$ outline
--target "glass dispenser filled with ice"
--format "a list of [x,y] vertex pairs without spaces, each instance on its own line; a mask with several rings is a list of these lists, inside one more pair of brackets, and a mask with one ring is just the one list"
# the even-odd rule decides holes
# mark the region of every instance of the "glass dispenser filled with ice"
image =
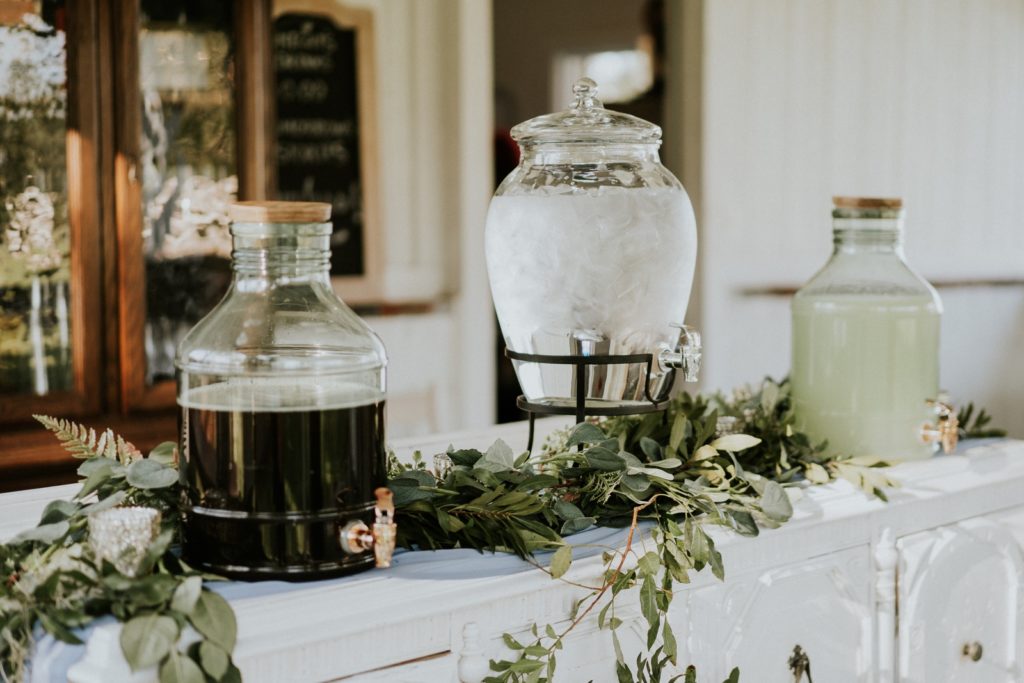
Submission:
[[900,199],[835,197],[833,213],[834,254],[826,264],[792,299],[792,393],[798,425],[817,442],[827,440],[831,453],[878,457],[891,461],[929,457],[939,444],[948,452],[955,447],[959,427],[952,407],[939,399],[939,345],[942,304],[934,288],[909,266],[903,257],[903,207]]
[[177,354],[181,476],[185,487],[184,556],[194,566],[242,579],[317,579],[389,563],[394,543],[393,506],[386,485],[384,422],[386,353],[380,340],[333,292],[329,275],[330,204],[285,202],[244,202],[231,206],[234,279],[222,302],[183,339]]
[[603,108],[594,81],[584,78],[574,84],[572,105],[565,111],[536,117],[511,129],[522,153],[519,165],[501,184],[491,202],[486,225],[486,258],[492,293],[508,356],[512,359],[523,394],[518,405],[531,413],[562,413],[596,415],[639,413],[663,408],[678,369],[694,381],[700,359],[700,335],[683,325],[696,261],[696,225],[691,203],[681,184],[660,162],[661,128],[638,118]]

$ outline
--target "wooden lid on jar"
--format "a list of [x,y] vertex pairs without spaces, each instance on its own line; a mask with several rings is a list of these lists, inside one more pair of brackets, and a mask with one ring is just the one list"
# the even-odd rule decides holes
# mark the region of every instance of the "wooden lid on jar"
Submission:
[[229,208],[229,218],[234,223],[320,223],[329,222],[331,215],[331,204],[318,202],[268,201],[244,201],[231,204]]
[[902,208],[902,198],[896,198],[860,197],[848,196],[834,196],[832,199],[834,207],[838,208],[885,209],[898,209]]

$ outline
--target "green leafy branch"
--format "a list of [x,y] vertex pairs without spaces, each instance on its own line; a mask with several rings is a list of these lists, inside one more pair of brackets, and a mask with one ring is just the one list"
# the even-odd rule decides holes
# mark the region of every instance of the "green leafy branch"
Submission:
[[1008,434],[1006,430],[989,426],[993,418],[982,407],[975,415],[975,404],[971,402],[960,409],[957,416],[959,427],[959,435],[960,439],[1004,437]]
[[[125,622],[119,643],[132,670],[158,665],[161,683],[229,683],[242,680],[230,657],[236,640],[236,621],[228,602],[203,586],[203,576],[182,562],[171,549],[178,532],[179,489],[174,444],[161,444],[146,457],[110,430],[99,433],[72,422],[39,416],[39,420],[71,454],[84,460],[78,469],[83,484],[72,500],[56,500],[47,505],[37,526],[22,533],[0,548],[0,680],[23,681],[35,623],[60,641],[76,644],[82,642],[75,631],[107,613]],[[92,514],[121,505],[143,505],[164,511],[161,531],[139,560],[135,576],[124,575],[109,561],[97,556],[89,542],[88,518]],[[188,624],[195,629],[199,639],[182,650],[180,641]]]

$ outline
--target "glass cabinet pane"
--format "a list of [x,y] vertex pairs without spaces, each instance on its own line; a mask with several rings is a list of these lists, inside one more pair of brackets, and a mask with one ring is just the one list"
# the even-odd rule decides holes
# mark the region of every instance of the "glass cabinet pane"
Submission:
[[70,250],[67,198],[67,89],[66,14],[64,1],[0,3],[0,394],[46,394],[70,389],[73,382],[69,304]]
[[230,235],[227,208],[237,195],[234,76],[233,2],[199,3],[186,0],[143,0],[141,4],[139,51],[141,138],[142,222],[147,291],[145,333],[147,384],[174,377],[173,361],[176,345],[183,335],[219,301],[229,282]]

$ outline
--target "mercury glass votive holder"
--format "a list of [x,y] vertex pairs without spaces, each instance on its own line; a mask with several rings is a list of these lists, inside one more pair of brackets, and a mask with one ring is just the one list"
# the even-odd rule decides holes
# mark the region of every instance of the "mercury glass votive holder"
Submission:
[[127,576],[134,577],[148,548],[160,532],[161,516],[160,511],[150,507],[131,506],[114,508],[95,513],[89,516],[88,521],[90,546],[98,558],[109,561],[118,571]]

